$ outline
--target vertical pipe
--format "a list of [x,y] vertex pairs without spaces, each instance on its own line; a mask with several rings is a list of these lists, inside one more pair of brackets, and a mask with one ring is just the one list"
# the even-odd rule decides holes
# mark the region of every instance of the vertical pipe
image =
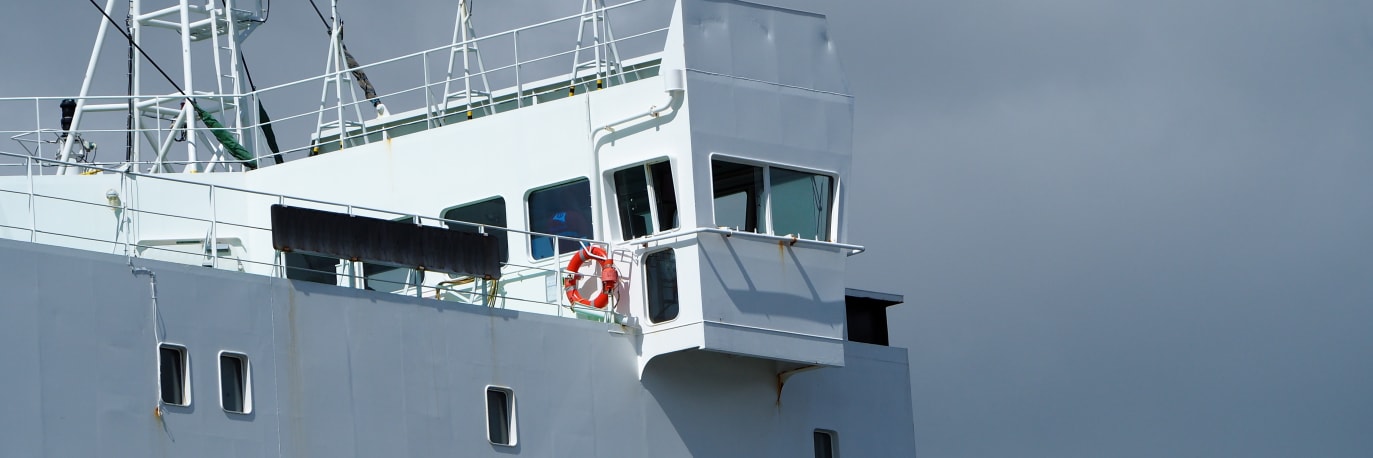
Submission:
[[[141,26],[137,19],[141,14],[141,0],[130,0],[130,17],[134,18],[129,25],[134,47],[141,45]],[[136,106],[137,99],[141,94],[141,83],[139,78],[141,62],[136,55],[130,64],[131,79],[131,93],[130,102]],[[132,162],[137,163],[141,161],[142,142],[135,141],[132,145]],[[144,122],[135,115],[136,127],[141,130]]]
[[[95,69],[98,64],[104,39],[108,30],[109,22],[102,17],[98,29],[96,38],[83,81],[71,126],[72,135],[66,135],[63,139],[58,159],[63,162],[69,162],[71,148],[75,137],[74,133],[77,129],[82,119],[84,105],[94,78]],[[59,170],[59,174],[77,174],[79,170],[63,165]],[[113,8],[114,0],[107,0],[103,10],[107,12]],[[186,0],[182,0],[184,5]]]
[[187,112],[185,128],[188,133],[186,137],[188,163],[182,171],[186,172],[197,172],[196,134],[191,133],[195,123],[196,116],[195,109],[191,102],[194,93],[191,63],[190,10],[189,0],[180,0],[181,38],[181,50],[183,66],[184,94],[187,98],[183,109]]

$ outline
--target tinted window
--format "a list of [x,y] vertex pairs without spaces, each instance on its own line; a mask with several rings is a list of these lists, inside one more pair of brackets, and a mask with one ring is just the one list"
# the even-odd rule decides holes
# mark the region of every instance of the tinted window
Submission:
[[648,312],[651,322],[658,323],[672,320],[678,316],[678,292],[674,250],[669,249],[647,255],[644,262],[647,278]]
[[[503,228],[507,227],[505,200],[501,197],[495,197],[486,200],[453,208],[446,211],[442,214],[443,219],[453,220]],[[497,239],[500,263],[507,262],[509,258],[508,241],[508,233],[503,230],[486,229],[486,233]],[[477,226],[453,223],[446,223],[451,230],[479,233]]]
[[[577,181],[534,191],[528,196],[528,204],[530,227],[531,232],[575,238],[590,239],[593,234],[589,181],[584,178]],[[553,238],[546,236],[531,236],[531,253],[536,260],[553,256]],[[558,251],[564,253],[578,251],[581,247],[579,241],[562,239]]]
[[772,211],[772,233],[778,235],[796,235],[800,238],[814,240],[828,240],[830,198],[831,194],[831,178],[827,176],[778,168],[770,167],[769,193]]
[[246,355],[227,353],[221,353],[220,358],[220,368],[221,400],[222,406],[225,411],[236,413],[249,413],[248,398],[249,383],[248,378],[248,363]]
[[817,458],[834,458],[836,455],[834,445],[834,437],[835,433],[831,431],[821,430],[815,430],[813,434],[814,444],[814,456]]
[[658,221],[658,230],[661,231],[678,227],[677,203],[675,197],[675,190],[670,163],[665,161],[649,165],[649,169],[653,182],[653,189],[657,205]]
[[622,236],[627,240],[677,227],[677,208],[670,163],[665,161],[617,171],[614,176],[617,204]]
[[187,361],[185,349],[182,347],[163,344],[159,348],[159,368],[161,401],[166,404],[181,405],[187,405],[189,400],[187,377]]
[[622,234],[626,240],[643,236],[653,233],[653,221],[651,210],[648,183],[645,173],[644,167],[634,167],[616,172],[613,175],[616,192],[618,212]]
[[763,171],[761,167],[714,160],[712,164],[713,192],[716,226],[751,232],[760,232],[760,223],[763,219],[764,206],[762,201],[763,179]]
[[488,425],[488,438],[491,443],[501,445],[513,445],[515,437],[515,427],[513,403],[513,393],[508,390],[493,387],[486,390],[487,401]]

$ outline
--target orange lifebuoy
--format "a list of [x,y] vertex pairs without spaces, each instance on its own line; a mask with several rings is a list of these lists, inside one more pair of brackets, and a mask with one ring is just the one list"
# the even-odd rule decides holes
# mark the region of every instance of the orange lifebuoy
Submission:
[[[568,300],[573,303],[601,308],[605,307],[618,282],[618,272],[604,249],[598,246],[591,246],[577,251],[570,260],[567,266],[567,270],[572,273],[564,279],[564,287]],[[601,268],[601,278],[602,286],[600,294],[590,300],[583,298],[577,287],[577,283],[582,277],[579,271],[585,262],[590,259],[595,259]]]

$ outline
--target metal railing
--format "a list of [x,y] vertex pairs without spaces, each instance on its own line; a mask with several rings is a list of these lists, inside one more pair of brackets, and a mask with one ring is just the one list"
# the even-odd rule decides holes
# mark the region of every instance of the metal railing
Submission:
[[[568,75],[566,62],[578,52],[593,49],[575,45],[557,48],[526,59],[520,52],[550,48],[544,35],[560,35],[568,25],[582,20],[583,12],[461,42],[445,45],[369,64],[237,94],[196,94],[192,97],[209,111],[222,116],[226,107],[254,107],[241,110],[247,119],[224,119],[239,141],[255,154],[258,166],[269,166],[276,161],[354,146],[467,120],[469,110],[475,118],[487,111],[498,113],[568,96],[571,88],[595,89],[598,76],[610,85],[619,80],[613,75]],[[97,146],[88,152],[100,153],[99,145],[119,145],[122,154],[127,133],[134,132],[138,153],[123,160],[94,161],[88,158],[86,164],[104,167],[131,165],[148,172],[167,172],[171,165],[194,166],[197,171],[242,170],[242,162],[227,155],[214,140],[212,129],[196,126],[182,95],[143,95],[132,98],[140,113],[132,131],[124,126],[128,96],[93,96],[82,99],[86,112],[85,122],[71,131]],[[18,142],[30,156],[54,155],[66,132],[50,127],[59,121],[57,102],[71,97],[0,98],[0,113],[13,112],[32,104],[34,129],[0,130],[0,134]],[[369,72],[373,81],[384,87],[386,81],[414,80],[414,74],[422,75],[417,85],[378,96],[389,107],[416,107],[410,110],[367,119],[346,119],[352,113],[375,111],[361,107],[370,100],[355,95],[327,102],[319,97],[328,80],[341,81],[353,70]],[[658,59],[667,26],[637,30],[616,40],[603,42],[598,46],[633,45],[646,52],[622,62],[618,72],[629,82],[657,75]],[[454,52],[465,47],[481,47],[488,69],[450,75],[444,68]],[[494,88],[484,98],[451,100],[450,94],[435,94],[447,86],[471,87],[472,78],[491,80]],[[154,160],[155,155],[167,156],[172,145],[190,136],[213,153]],[[280,135],[311,134],[282,141],[279,152],[271,153],[260,129],[270,124]],[[264,100],[264,106],[278,111],[284,102],[299,107],[269,121],[260,117],[256,107]],[[649,4],[652,0],[630,0],[598,10],[597,14]],[[90,114],[101,111],[118,112],[118,121],[100,120]],[[58,164],[41,169],[49,172],[71,164]],[[571,35],[561,42],[576,42]]]
[[[82,169],[101,172],[100,177],[117,177],[117,182],[103,181],[95,189],[117,185],[105,193],[105,202],[38,190],[41,184],[51,184],[51,177],[36,182],[37,174],[27,172],[26,177],[0,177],[0,238],[25,239],[30,242],[121,254],[130,258],[147,258],[215,268],[229,268],[247,273],[290,278],[284,254],[270,248],[271,227],[264,227],[271,204],[292,205],[383,219],[412,221],[415,225],[439,227],[467,226],[482,234],[505,232],[509,241],[546,236],[555,247],[553,256],[527,264],[502,262],[501,286],[528,280],[539,284],[518,290],[543,290],[543,279],[552,274],[561,286],[562,277],[574,274],[563,267],[571,254],[558,249],[565,241],[574,241],[585,247],[598,246],[612,253],[609,242],[521,230],[430,216],[273,193],[177,178],[173,175],[146,174],[83,164]],[[486,299],[466,302],[495,307],[506,301],[553,306],[559,316],[564,311],[601,314],[606,322],[618,319],[610,307],[598,309],[568,303],[562,293],[553,299],[503,294],[487,279],[472,279],[471,283],[480,284]],[[444,297],[442,292],[456,290],[450,283],[463,277],[411,281],[409,274],[404,282],[384,281],[402,285],[395,293],[420,297]],[[203,191],[205,207],[196,209],[194,199],[165,204],[161,199],[140,199],[141,188],[156,184],[151,188],[188,186],[193,190]],[[356,269],[363,261],[340,260],[343,268],[335,272],[336,284],[363,288],[370,277]],[[2,152],[0,156],[15,160],[28,172],[60,161]],[[117,228],[110,237],[93,234],[88,228],[99,226],[102,212],[113,212]],[[177,242],[199,239],[204,232],[203,245],[195,245],[194,252],[173,248]],[[231,245],[228,259],[219,252],[224,242],[238,242],[239,252],[235,254]],[[66,212],[52,221],[39,218],[41,209]],[[172,238],[151,238],[148,233],[165,232],[170,226]],[[599,272],[580,276],[600,280]],[[260,205],[261,212],[247,211],[254,205]],[[18,200],[20,205],[6,205]],[[95,178],[73,178],[84,181]]]

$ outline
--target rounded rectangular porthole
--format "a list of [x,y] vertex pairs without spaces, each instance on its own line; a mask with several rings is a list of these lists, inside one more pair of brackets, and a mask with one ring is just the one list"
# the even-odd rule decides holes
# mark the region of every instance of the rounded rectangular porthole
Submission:
[[488,386],[485,393],[486,397],[487,425],[488,440],[494,445],[513,446],[517,444],[518,434],[515,398],[512,389],[502,387]]
[[191,402],[191,396],[189,376],[189,358],[185,347],[179,345],[163,343],[158,346],[160,402],[170,405],[188,406]]
[[651,323],[657,324],[673,320],[678,316],[679,308],[678,285],[674,250],[667,249],[647,254],[644,259],[644,267],[647,277],[646,285],[648,316]]
[[221,402],[222,409],[229,413],[248,414],[252,413],[252,396],[251,367],[247,355],[240,353],[221,351],[219,355],[219,367]]
[[813,431],[814,449],[814,456],[817,458],[834,458],[838,456],[837,449],[837,432],[831,430],[817,429]]

